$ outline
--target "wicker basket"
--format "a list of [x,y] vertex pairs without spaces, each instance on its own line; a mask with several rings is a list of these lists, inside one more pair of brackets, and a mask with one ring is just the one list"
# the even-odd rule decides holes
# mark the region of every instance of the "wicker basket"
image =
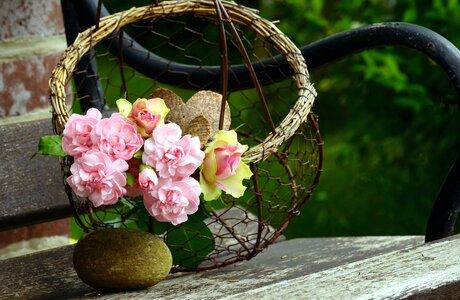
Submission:
[[[203,246],[203,251],[189,250],[185,245],[170,245],[171,251],[189,263],[182,263],[176,258],[173,271],[199,270],[218,267],[253,257],[282,234],[291,219],[310,196],[318,180],[321,169],[322,153],[322,144],[314,115],[310,112],[316,93],[309,79],[307,68],[302,55],[295,45],[270,22],[258,16],[256,11],[228,2],[222,2],[222,6],[241,35],[248,34],[249,38],[242,38],[248,44],[263,44],[269,54],[254,54],[251,59],[253,63],[270,56],[272,51],[276,51],[289,63],[293,76],[285,80],[283,87],[276,86],[275,90],[284,92],[287,85],[286,97],[294,100],[273,101],[273,85],[260,89],[267,99],[266,114],[261,113],[264,103],[255,101],[246,107],[240,97],[237,104],[233,104],[232,92],[227,100],[232,109],[232,122],[242,126],[237,131],[241,139],[251,146],[244,156],[255,176],[247,183],[248,189],[243,198],[235,199],[230,196],[223,196],[221,206],[217,205],[202,208],[208,215],[201,230],[193,228],[194,235],[189,239],[197,239]],[[79,86],[71,88],[70,81],[76,74],[76,66],[86,54],[100,61],[109,60],[97,46],[103,41],[110,43],[110,39],[120,38],[120,29],[135,26],[135,33],[144,30],[146,35],[156,33],[156,23],[165,21],[184,24],[183,32],[191,33],[187,17],[216,28],[217,11],[214,1],[164,1],[156,5],[134,8],[102,18],[97,26],[80,33],[75,41],[65,52],[60,62],[53,71],[49,84],[54,126],[57,134],[61,134],[70,114],[66,101],[72,98],[76,102],[83,97],[74,95]],[[114,222],[107,222],[107,216],[119,215],[117,226],[127,226],[124,210],[116,206],[97,211],[86,201],[75,196],[67,186],[68,194],[78,220],[88,230],[102,226],[114,226]],[[139,96],[147,97],[154,87],[162,87],[160,80],[152,78],[152,88],[139,92]],[[166,228],[159,233],[168,243],[168,236],[172,236],[175,228]],[[249,99],[258,91],[256,81],[253,91],[245,89],[243,99]],[[141,76],[134,70],[135,76],[129,77],[121,71],[122,81],[132,81]],[[122,59],[112,59],[120,70],[127,70]],[[64,173],[67,174],[71,160],[65,158],[63,162]],[[252,125],[252,114],[263,120],[260,125]],[[113,80],[111,75],[104,87],[110,86]],[[199,34],[202,43],[208,42],[203,34]],[[165,44],[172,43],[174,31]],[[99,78],[102,82],[105,78],[100,69]],[[234,43],[229,39],[230,47],[235,48]],[[218,48],[218,43],[210,43],[214,47]],[[208,235],[212,232],[212,241]],[[214,54],[219,58],[219,51]],[[279,116],[272,119],[273,114]]]

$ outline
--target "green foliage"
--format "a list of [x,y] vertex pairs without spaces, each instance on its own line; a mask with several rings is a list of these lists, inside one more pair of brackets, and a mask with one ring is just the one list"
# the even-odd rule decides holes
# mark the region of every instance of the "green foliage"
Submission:
[[209,254],[214,251],[214,247],[215,247],[213,234],[203,220],[204,215],[199,211],[195,214],[190,216],[188,221],[173,228],[168,232],[165,241],[171,251],[173,258],[173,264],[177,264],[186,267],[195,267],[201,263],[207,256]]
[[[412,50],[390,47],[364,52],[315,71],[311,75],[319,94],[313,110],[320,116],[320,127],[325,143],[324,171],[319,184],[310,202],[301,210],[301,215],[293,220],[286,233],[287,237],[308,236],[364,235],[381,234],[423,234],[432,204],[458,148],[460,137],[456,133],[460,128],[460,112],[457,106],[452,104],[455,100],[454,90],[442,70],[424,56]],[[300,46],[339,32],[363,25],[388,21],[412,22],[432,29],[443,35],[456,45],[460,46],[460,38],[456,33],[460,25],[460,3],[456,1],[389,1],[377,0],[325,1],[275,0],[261,3],[261,10],[265,17],[274,20],[280,20],[278,27]]]

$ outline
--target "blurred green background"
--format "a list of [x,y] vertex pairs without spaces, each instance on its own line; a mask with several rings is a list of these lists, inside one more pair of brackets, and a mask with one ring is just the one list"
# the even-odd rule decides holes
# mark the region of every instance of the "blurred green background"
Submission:
[[[390,235],[423,234],[432,204],[460,144],[460,112],[454,90],[443,71],[423,55],[409,49],[389,47],[361,53],[324,67],[311,71],[311,79],[315,84],[318,94],[314,107],[315,113],[319,115],[321,132],[325,143],[324,170],[320,182],[308,204],[303,207],[299,216],[293,220],[286,232],[287,238],[311,236]],[[270,20],[280,20],[276,25],[299,46],[304,45],[333,34],[367,24],[391,21],[400,21],[413,23],[427,27],[443,35],[458,47],[460,46],[460,2],[451,0],[416,1],[376,0],[327,1],[323,0],[269,0],[251,1],[238,1],[238,3],[259,9],[262,16]],[[151,1],[125,1],[113,0],[105,3],[112,12],[153,2]]]
[[[454,90],[443,72],[432,61],[412,50],[393,47],[388,47],[359,54],[312,72],[312,79],[319,93],[313,110],[320,116],[320,127],[325,143],[324,171],[319,185],[310,201],[302,210],[300,217],[293,220],[286,233],[288,237],[307,236],[378,235],[423,234],[433,201],[452,162],[460,141],[460,115]],[[460,26],[460,3],[456,1],[386,1],[382,0],[328,1],[319,0],[305,1],[290,0],[276,1],[259,1],[261,10],[267,18],[281,21],[278,25],[297,45],[304,45],[329,35],[359,26],[380,22],[395,21],[409,22],[427,27],[443,35],[458,47],[460,43],[460,37],[456,34]]]

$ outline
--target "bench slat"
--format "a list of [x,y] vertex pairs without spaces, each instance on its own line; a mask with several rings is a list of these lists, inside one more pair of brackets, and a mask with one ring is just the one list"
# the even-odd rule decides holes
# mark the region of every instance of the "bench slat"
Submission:
[[458,299],[460,290],[460,236],[458,236],[442,241],[431,243],[411,249],[397,251],[329,269],[316,273],[302,276],[227,297],[224,299],[245,299],[250,298],[259,299],[268,295],[270,299],[279,299],[283,297],[290,299],[328,299],[337,298],[339,294],[341,299],[399,299],[409,297],[420,299],[434,299],[438,297],[445,299]]
[[[171,298],[188,299],[213,299],[280,284],[310,274],[314,274],[374,256],[409,247],[414,247],[423,243],[423,237],[375,237],[298,239],[280,242],[273,245],[252,260],[223,268],[199,273],[187,273],[171,275],[168,279],[149,289],[111,294],[100,295],[77,278],[72,266],[72,255],[73,247],[64,247],[16,258],[0,261],[0,298],[18,297],[22,299],[33,298],[47,299],[56,298],[77,298],[126,299],[130,298],[143,299]],[[249,299],[255,299],[252,295]]]
[[71,211],[62,183],[62,177],[58,158],[54,157],[38,156],[31,160],[31,156],[37,151],[38,140],[41,135],[52,134],[52,127],[50,119],[10,124],[0,126],[0,143],[1,147],[0,156],[0,230],[5,230],[65,217],[70,215]]

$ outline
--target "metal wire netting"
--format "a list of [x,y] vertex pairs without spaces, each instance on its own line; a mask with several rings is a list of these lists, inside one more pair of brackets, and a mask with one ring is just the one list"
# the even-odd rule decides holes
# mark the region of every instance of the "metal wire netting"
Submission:
[[[142,17],[114,29],[100,42],[90,42],[89,50],[74,57],[64,57],[60,65],[69,75],[65,82],[65,98],[74,111],[86,110],[88,104],[101,108],[114,106],[114,101],[121,97],[134,101],[138,98],[147,98],[159,88],[173,91],[185,101],[198,91],[208,89],[227,94],[231,116],[231,128],[236,129],[241,143],[256,147],[272,136],[283,136],[273,152],[263,147],[260,159],[252,160],[250,166],[254,176],[245,183],[247,190],[243,197],[236,199],[223,193],[221,200],[202,202],[199,212],[189,217],[189,222],[177,227],[156,221],[142,210],[142,200],[126,198],[122,199],[116,205],[95,210],[86,199],[80,199],[66,186],[67,191],[80,225],[87,230],[103,227],[118,227],[139,228],[159,235],[166,241],[174,257],[174,265],[172,272],[215,268],[253,257],[278,238],[303,204],[307,201],[319,179],[322,161],[322,144],[316,116],[309,112],[293,109],[303,95],[299,88],[299,76],[309,76],[305,74],[286,75],[284,79],[272,78],[268,70],[281,69],[282,58],[290,57],[273,44],[269,31],[266,36],[258,34],[249,26],[254,20],[248,19],[245,23],[233,22],[252,64],[259,64],[256,73],[262,84],[260,90],[266,100],[266,107],[261,100],[256,85],[248,74],[241,52],[241,48],[235,40],[230,29],[225,26],[228,62],[230,67],[228,91],[222,91],[222,78],[220,74],[222,55],[217,25],[218,21],[212,13],[200,14],[193,9],[177,15],[166,14],[156,18]],[[303,120],[294,130],[281,126],[288,115],[300,115],[292,121]],[[71,158],[63,160],[64,174],[68,175]],[[55,109],[55,126],[58,133],[62,130],[57,119],[60,111]],[[239,6],[225,4],[229,12],[240,10]],[[58,96],[51,78],[51,98]],[[73,59],[76,67],[72,69],[64,63]],[[124,16],[122,12],[118,17],[120,25]],[[54,78],[59,79],[59,73],[53,73]]]

